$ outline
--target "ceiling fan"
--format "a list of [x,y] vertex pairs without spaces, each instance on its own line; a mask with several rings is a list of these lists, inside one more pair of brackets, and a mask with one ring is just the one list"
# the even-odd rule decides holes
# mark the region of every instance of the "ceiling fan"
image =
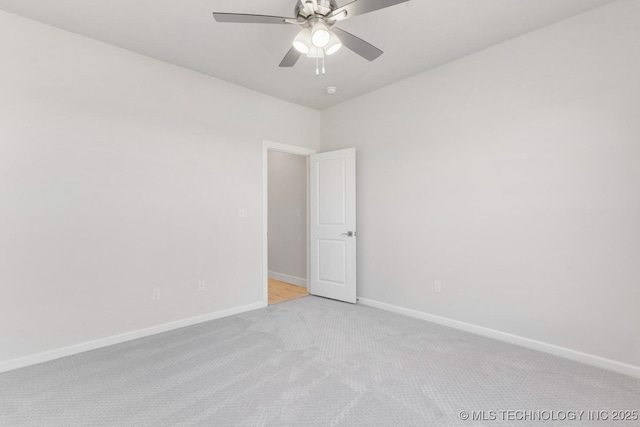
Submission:
[[[373,61],[381,55],[383,51],[350,33],[335,27],[336,22],[405,2],[410,0],[355,0],[341,7],[338,6],[335,0],[300,0],[296,2],[294,12],[295,18],[263,15],[213,12],[216,22],[241,23],[287,24],[299,25],[303,28],[294,39],[291,47],[279,66],[284,67],[292,67],[302,55],[316,59],[316,74],[325,73],[324,58],[338,51],[342,45],[369,61]],[[320,60],[323,66],[320,69]]]

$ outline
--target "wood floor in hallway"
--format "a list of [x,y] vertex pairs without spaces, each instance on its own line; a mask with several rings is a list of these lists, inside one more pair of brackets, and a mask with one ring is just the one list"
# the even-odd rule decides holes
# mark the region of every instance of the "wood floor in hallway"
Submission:
[[268,279],[268,303],[269,305],[298,298],[309,295],[306,288],[272,279]]

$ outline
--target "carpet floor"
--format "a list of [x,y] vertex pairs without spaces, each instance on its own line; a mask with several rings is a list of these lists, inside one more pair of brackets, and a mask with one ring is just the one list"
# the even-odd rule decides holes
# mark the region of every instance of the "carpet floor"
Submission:
[[[640,411],[640,380],[516,346],[385,311],[313,297],[305,297],[261,309],[5,373],[0,375],[0,426],[320,426],[423,426],[536,425],[571,426],[640,425],[638,421],[611,421],[615,410]],[[607,415],[607,421],[593,419]]]

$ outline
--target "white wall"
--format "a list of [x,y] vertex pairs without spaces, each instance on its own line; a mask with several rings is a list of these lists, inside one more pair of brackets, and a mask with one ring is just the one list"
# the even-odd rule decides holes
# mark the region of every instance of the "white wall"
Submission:
[[[617,2],[556,24],[324,111],[322,117],[322,150],[354,146],[358,148],[358,292],[361,297],[469,323],[640,367],[640,119],[640,1],[629,0]],[[433,280],[442,280],[443,293],[433,293]]]
[[307,273],[307,157],[276,151],[268,151],[268,260],[270,276],[278,280],[282,280],[299,285],[306,285]]
[[[262,301],[262,139],[315,148],[319,143],[320,113],[193,72],[0,12],[0,261],[0,363],[78,343]],[[152,301],[152,288],[161,288],[161,300]],[[249,217],[240,220],[237,209],[248,208]],[[206,280],[206,291],[197,292],[197,281]]]

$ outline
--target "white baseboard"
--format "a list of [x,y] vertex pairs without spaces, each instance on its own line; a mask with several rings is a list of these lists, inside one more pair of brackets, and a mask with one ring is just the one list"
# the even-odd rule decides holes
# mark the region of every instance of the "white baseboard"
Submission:
[[568,359],[635,377],[640,379],[640,367],[585,353],[543,342],[476,325],[402,307],[364,298],[358,298],[358,302],[363,305],[401,314],[464,331],[484,336],[539,351],[551,354]]
[[307,288],[307,280],[303,278],[298,277],[284,274],[270,271],[268,273],[269,280],[270,279],[276,280],[292,284],[303,287]]
[[33,365],[84,352],[108,346],[173,330],[180,328],[197,324],[265,307],[268,305],[264,302],[259,302],[251,304],[232,308],[163,324],[95,340],[85,342],[16,359],[0,362],[0,373]]

